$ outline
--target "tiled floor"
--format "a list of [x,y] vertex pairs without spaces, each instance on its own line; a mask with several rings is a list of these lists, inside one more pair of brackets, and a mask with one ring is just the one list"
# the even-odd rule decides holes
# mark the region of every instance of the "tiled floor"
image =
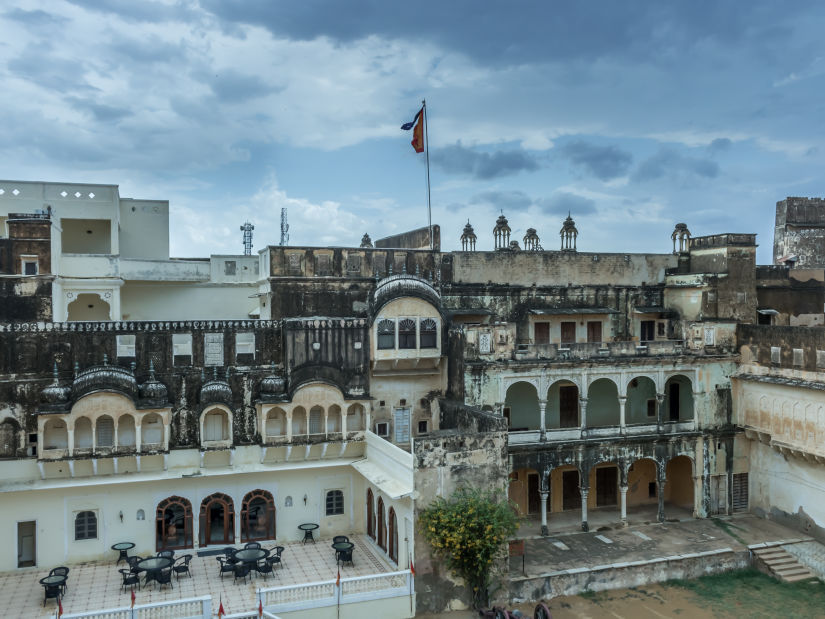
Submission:
[[[154,583],[136,593],[138,604],[211,595],[216,605],[221,598],[227,613],[237,613],[257,608],[255,590],[259,587],[290,585],[336,579],[337,572],[334,551],[330,548],[331,540],[325,539],[314,544],[284,543],[283,566],[265,579],[255,574],[245,585],[240,581],[234,582],[231,574],[220,575],[215,556],[201,557],[194,556],[190,566],[192,578],[184,577],[178,581],[173,578],[173,588],[159,591]],[[125,562],[116,567],[114,552],[112,561],[104,563],[89,563],[70,566],[67,595],[63,598],[64,613],[130,606],[130,590],[123,591],[120,585],[121,577],[116,568],[126,568]],[[37,581],[48,574],[48,567],[41,570],[22,570],[0,574],[0,615],[5,619],[47,617],[54,617],[56,602],[50,599],[43,607],[43,587]],[[363,536],[351,536],[350,540],[355,544],[353,556],[354,566],[340,567],[342,578],[388,572],[398,570],[381,557],[374,544]]]

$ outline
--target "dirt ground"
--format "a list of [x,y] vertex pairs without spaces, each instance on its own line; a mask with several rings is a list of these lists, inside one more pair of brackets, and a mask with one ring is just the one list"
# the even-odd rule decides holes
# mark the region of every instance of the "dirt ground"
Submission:
[[[806,583],[784,584],[753,570],[706,577],[690,581],[678,581],[636,588],[558,597],[546,602],[554,619],[599,619],[604,618],[627,619],[678,619],[806,618],[825,617],[825,585],[817,581]],[[422,615],[422,619],[466,619],[479,616],[470,610],[436,615]],[[515,608],[531,619],[535,603],[507,607],[511,611]]]

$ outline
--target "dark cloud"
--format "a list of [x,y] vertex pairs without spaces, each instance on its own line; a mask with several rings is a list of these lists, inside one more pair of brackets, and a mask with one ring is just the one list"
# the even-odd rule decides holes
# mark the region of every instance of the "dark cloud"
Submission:
[[235,71],[223,71],[211,79],[210,87],[219,100],[226,102],[237,102],[267,95],[278,90],[267,85],[256,76],[243,74]]
[[112,106],[101,103],[93,99],[76,97],[67,97],[63,100],[76,109],[88,113],[93,116],[95,120],[102,122],[110,122],[119,120],[132,115],[132,112],[126,108]]
[[29,11],[18,8],[2,13],[3,18],[29,26],[40,28],[63,24],[68,21],[65,17],[59,16],[40,10],[33,10]]
[[531,198],[523,192],[518,190],[510,191],[491,190],[476,194],[470,198],[469,203],[473,205],[483,204],[487,205],[491,205],[498,209],[513,210],[525,210],[534,203]]
[[501,150],[490,153],[477,151],[463,146],[459,142],[454,145],[441,148],[435,151],[431,156],[433,163],[439,166],[448,173],[470,175],[478,179],[490,179],[515,174],[522,171],[536,171],[539,167],[537,158],[529,152],[522,150]]
[[708,149],[712,154],[720,153],[726,151],[730,149],[732,145],[732,141],[727,138],[716,138],[709,144]]
[[182,44],[171,44],[154,35],[141,38],[119,38],[111,43],[109,48],[113,57],[126,61],[130,64],[138,63],[142,64],[157,63],[180,63],[185,57],[186,50]]
[[230,3],[222,0],[203,0],[202,6],[227,22],[263,25],[277,36],[303,40],[328,37],[336,41],[351,42],[373,35],[429,41],[445,48],[458,51],[483,62],[497,65],[522,64],[538,57],[565,60],[624,56],[647,61],[666,57],[676,49],[690,50],[700,41],[731,45],[748,36],[757,37],[764,24],[777,23],[798,10],[797,3],[773,3],[766,0],[754,0],[744,12],[737,3],[712,0],[695,0],[691,2],[652,4],[643,0],[611,1],[580,3],[520,2],[515,10],[509,3],[479,3],[474,0],[425,0],[401,5],[383,0],[306,0],[302,2],[273,2],[269,0],[250,0]]
[[170,3],[150,1],[145,0],[140,2],[122,2],[118,0],[69,0],[70,3],[90,11],[101,13],[109,13],[116,14],[122,19],[133,22],[160,23],[172,21],[180,21],[193,22],[200,16],[193,6],[180,2]]
[[652,181],[667,176],[695,176],[705,178],[716,178],[719,174],[719,165],[713,160],[694,157],[684,155],[672,148],[661,148],[658,152],[641,163],[631,177],[636,182]]
[[597,209],[594,200],[587,198],[583,196],[567,192],[558,192],[548,197],[540,199],[536,203],[542,211],[547,214],[560,215],[566,215],[570,212],[574,217],[577,215],[583,215],[595,213]]
[[590,174],[603,181],[609,180],[626,174],[632,162],[632,154],[615,146],[601,146],[579,140],[568,143],[561,147],[560,153],[574,164],[582,168]]

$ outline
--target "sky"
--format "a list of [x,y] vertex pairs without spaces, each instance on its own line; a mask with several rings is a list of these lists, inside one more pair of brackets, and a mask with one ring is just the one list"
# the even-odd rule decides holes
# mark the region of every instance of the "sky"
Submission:
[[280,208],[287,207],[291,245],[358,245],[365,231],[374,239],[427,225],[426,157],[412,150],[411,133],[400,130],[427,100],[432,218],[441,228],[443,250],[456,250],[466,221],[474,226],[480,250],[492,250],[494,221],[503,211],[519,243],[529,227],[536,227],[544,249],[559,249],[561,224],[569,212],[577,223],[579,251],[669,252],[675,222],[685,222],[694,236],[726,232],[758,233],[758,262],[770,263],[775,204],[787,196],[824,196],[825,108],[825,3],[727,0],[563,2],[516,0],[511,2],[336,0],[36,1],[0,2],[0,177],[16,180],[116,184],[122,197],[170,200],[171,253],[177,257],[242,252],[240,224],[253,222],[255,250],[280,243]]

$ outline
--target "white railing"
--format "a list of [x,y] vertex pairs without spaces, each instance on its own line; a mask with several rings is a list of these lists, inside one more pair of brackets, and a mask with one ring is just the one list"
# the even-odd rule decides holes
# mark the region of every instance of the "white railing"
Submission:
[[[263,600],[264,607],[275,612],[284,612],[336,605],[339,601],[339,592],[335,580],[330,580],[304,584],[264,588],[258,590],[258,594]],[[409,570],[340,579],[340,603],[345,604],[377,599],[410,595],[411,587],[411,575]]]
[[207,619],[211,618],[212,600],[210,596],[138,605],[133,610],[129,607],[73,613],[66,613],[62,614],[62,619]]

